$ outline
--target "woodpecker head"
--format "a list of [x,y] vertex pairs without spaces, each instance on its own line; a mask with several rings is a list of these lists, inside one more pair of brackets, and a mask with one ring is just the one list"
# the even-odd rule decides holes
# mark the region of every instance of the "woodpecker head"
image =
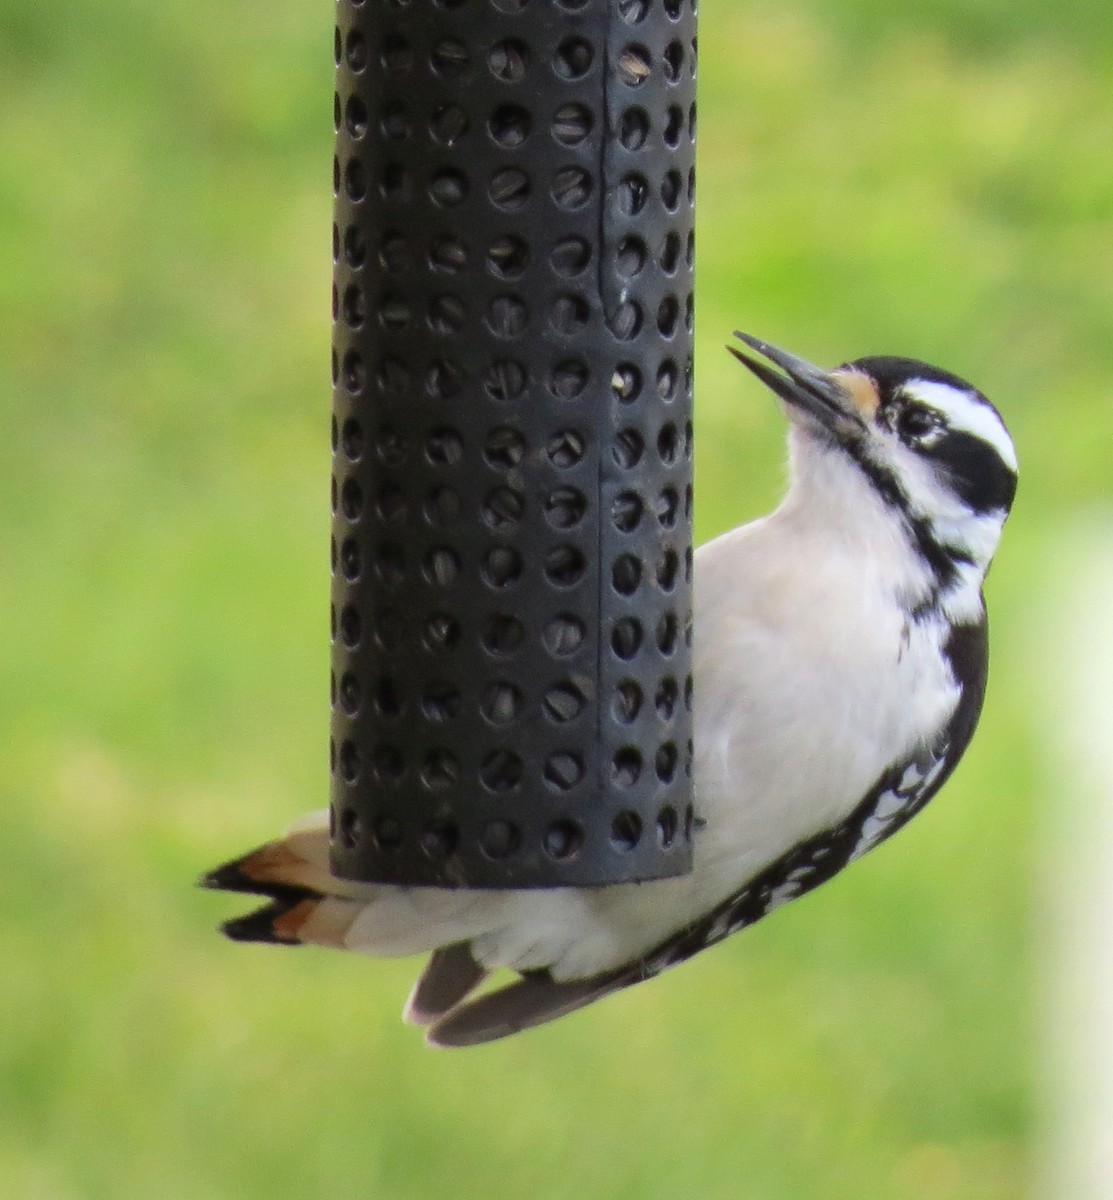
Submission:
[[[758,359],[732,346],[730,352],[782,399],[792,422],[796,469],[823,466],[813,472],[829,490],[843,480],[865,480],[879,507],[899,525],[904,539],[922,565],[925,582],[908,606],[918,613],[942,609],[955,620],[974,616],[975,604],[980,611],[980,585],[993,556],[1017,486],[1017,460],[1012,440],[997,410],[980,391],[957,376],[915,360],[893,357],[865,357],[828,371],[746,334],[735,335],[762,358]],[[838,496],[821,496],[817,499],[837,506]]]

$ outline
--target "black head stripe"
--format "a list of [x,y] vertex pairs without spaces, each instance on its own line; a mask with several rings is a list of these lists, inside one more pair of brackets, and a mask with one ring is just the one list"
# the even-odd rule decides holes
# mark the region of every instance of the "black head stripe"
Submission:
[[[977,514],[1009,510],[1016,490],[1016,472],[989,442],[966,430],[950,428],[941,438],[915,446],[916,453],[933,463],[945,475],[956,495]],[[860,359],[849,365],[856,370],[864,371],[877,383],[882,413],[907,401],[906,388],[910,381],[941,384],[965,395],[969,400],[993,413],[998,412],[985,395],[962,378],[950,372],[907,358],[879,356]]]
[[872,356],[858,359],[845,366],[864,372],[876,382],[882,398],[891,395],[911,379],[915,379],[947,385],[961,391],[969,392],[991,407],[990,402],[971,384],[955,374],[913,359],[891,356]]
[[940,542],[935,536],[929,521],[913,512],[909,499],[896,476],[889,468],[871,459],[865,451],[863,442],[846,446],[863,473],[880,497],[902,517],[912,546],[934,574],[937,589],[944,589],[952,583],[957,574],[957,563],[965,560],[963,555]]

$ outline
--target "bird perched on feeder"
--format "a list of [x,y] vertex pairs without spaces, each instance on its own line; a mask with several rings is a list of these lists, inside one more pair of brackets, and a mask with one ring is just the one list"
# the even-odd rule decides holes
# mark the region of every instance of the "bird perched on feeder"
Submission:
[[[430,954],[404,1012],[438,1046],[486,1042],[554,1019],[682,961],[816,887],[887,838],[921,809],[948,778],[971,739],[981,709],[987,672],[987,628],[982,586],[1015,493],[1018,459],[997,409],[977,389],[949,372],[906,358],[868,356],[827,371],[741,332],[736,357],[782,400],[790,423],[790,487],[776,512],[704,544],[695,558],[695,867],[686,877],[598,888],[502,891],[391,886],[347,881],[330,874],[327,813],[314,814],[281,838],[207,875],[205,886],[267,896],[265,908],[223,926],[231,939],[330,946],[381,956]],[[491,971],[505,967],[520,973],[517,981],[470,998]]]

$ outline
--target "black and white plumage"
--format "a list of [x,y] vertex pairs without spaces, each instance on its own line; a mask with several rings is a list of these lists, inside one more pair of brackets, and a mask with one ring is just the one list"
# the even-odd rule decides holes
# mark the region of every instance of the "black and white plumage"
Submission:
[[[404,1012],[437,1045],[477,1044],[541,1024],[679,963],[819,885],[892,834],[926,804],[948,778],[972,737],[986,688],[987,648],[983,583],[1013,498],[1018,470],[1013,444],[997,411],[979,391],[948,372],[900,357],[863,358],[828,373],[749,335],[737,334],[748,349],[732,352],[783,400],[790,423],[790,488],[776,512],[703,545],[695,559],[695,786],[697,815],[693,873],[682,878],[601,888],[528,891],[449,890],[361,884],[329,874],[327,814],[314,814],[281,838],[205,876],[207,886],[268,896],[266,907],[223,927],[232,939],[328,945],[378,955],[431,955]],[[520,973],[516,982],[468,999],[490,972],[505,967]]]

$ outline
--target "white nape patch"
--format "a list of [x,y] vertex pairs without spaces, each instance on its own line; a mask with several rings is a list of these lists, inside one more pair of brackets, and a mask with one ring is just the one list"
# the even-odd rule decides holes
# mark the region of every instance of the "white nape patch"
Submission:
[[913,379],[902,386],[901,391],[945,415],[950,428],[968,433],[994,447],[1003,462],[1017,473],[1018,462],[1013,442],[1000,417],[993,408],[971,391],[957,389],[949,384],[919,379]]

